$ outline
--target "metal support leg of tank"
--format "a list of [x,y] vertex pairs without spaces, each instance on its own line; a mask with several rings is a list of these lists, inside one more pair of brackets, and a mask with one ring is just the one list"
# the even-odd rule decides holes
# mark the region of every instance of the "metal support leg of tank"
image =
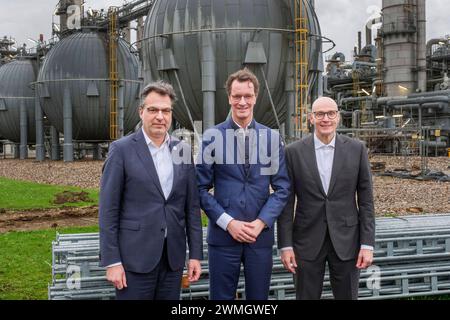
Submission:
[[176,82],[178,86],[180,93],[182,101],[184,105],[189,118],[189,119],[194,131],[194,138],[198,141],[196,142],[201,143],[201,139],[196,129],[195,124],[193,118],[186,101],[183,89],[180,82],[177,70],[175,69],[173,69],[174,74],[175,76]]
[[295,92],[291,91],[289,91],[286,96],[287,98],[287,112],[285,124],[286,138],[287,143],[288,143],[292,142],[295,138],[294,118],[293,116],[295,112]]
[[64,90],[63,110],[64,124],[64,143],[63,148],[64,158],[64,162],[74,162],[73,134],[72,125],[72,106],[70,94],[70,90],[67,86]]
[[59,134],[55,127],[53,126],[51,126],[51,159],[52,161],[56,161],[60,160],[60,155],[59,138]]
[[101,148],[100,144],[94,144],[93,153],[93,160],[102,160],[102,155]]
[[[260,69],[262,73],[264,80],[264,82],[267,92],[274,116],[277,124],[277,127],[280,131],[281,129],[281,125],[272,97],[268,83],[267,78],[265,74],[264,67],[263,65],[260,65]],[[282,135],[282,139],[285,144],[285,139]]]
[[294,119],[295,107],[295,76],[294,72],[295,68],[293,56],[294,52],[294,48],[290,48],[288,55],[288,62],[286,65],[286,74],[285,85],[287,113],[286,115],[285,126],[286,140],[288,144],[293,141],[295,137]]
[[40,105],[40,101],[38,97],[36,97],[35,100],[35,110],[36,132],[36,160],[39,161],[44,161],[45,159],[44,138],[43,115],[42,110]]
[[20,159],[22,160],[27,158],[28,154],[28,130],[27,115],[27,111],[26,107],[25,102],[23,99],[20,104]]
[[126,85],[122,82],[119,86],[118,93],[118,112],[119,110],[118,117],[119,134],[118,137],[119,139],[125,135],[124,130],[124,92],[125,88],[124,85]]
[[13,155],[14,159],[19,159],[20,157],[20,144],[13,144]]
[[213,46],[212,47],[211,33],[204,32],[202,35],[202,50],[201,63],[202,81],[203,103],[203,132],[210,128],[214,126],[215,122],[215,103],[216,81],[216,61]]

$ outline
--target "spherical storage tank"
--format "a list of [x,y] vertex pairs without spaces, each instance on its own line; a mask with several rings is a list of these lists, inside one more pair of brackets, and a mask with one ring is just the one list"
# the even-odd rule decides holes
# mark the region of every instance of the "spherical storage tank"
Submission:
[[[64,132],[64,116],[63,112],[64,98],[64,92],[70,92],[70,98],[72,110],[73,139],[81,141],[109,141],[110,112],[109,99],[110,95],[109,76],[109,49],[106,39],[106,34],[95,32],[91,30],[83,30],[83,32],[76,33],[64,38],[53,47],[47,55],[39,73],[37,86],[42,108],[51,123],[59,132]],[[139,103],[138,58],[130,52],[128,44],[124,40],[119,39],[117,54],[118,75],[123,93],[124,119],[124,132],[126,133],[134,129],[139,121],[137,108]],[[123,95],[119,94],[119,101]]]
[[29,58],[20,58],[20,59],[6,64],[0,67],[0,135],[9,140],[16,143],[20,143],[20,120],[21,106],[22,104],[26,113],[27,125],[27,143],[35,143],[36,132],[35,131],[35,94],[30,83],[36,81],[37,69],[36,61]]
[[[146,21],[143,45],[144,74],[145,82],[163,78],[167,79],[174,85],[180,99],[180,85],[194,121],[205,120],[204,113],[210,113],[213,107],[214,120],[216,124],[226,119],[230,109],[224,85],[227,78],[230,74],[242,68],[248,60],[264,62],[264,55],[268,63],[259,64],[247,64],[260,80],[260,91],[254,113],[257,120],[272,127],[276,127],[276,122],[264,82],[264,77],[260,65],[263,67],[277,112],[281,122],[286,120],[287,91],[293,91],[294,60],[295,54],[292,45],[294,40],[293,25],[293,1],[284,0],[220,0],[168,0],[156,2],[151,9]],[[309,80],[310,88],[317,84],[321,58],[320,26],[313,8],[308,1],[304,0],[305,10],[308,17],[309,33],[316,36],[309,37]],[[181,99],[174,110],[174,117],[185,127],[191,128],[191,123],[183,103]],[[250,52],[249,47],[256,48],[258,50]],[[177,75],[180,83],[178,87]]]

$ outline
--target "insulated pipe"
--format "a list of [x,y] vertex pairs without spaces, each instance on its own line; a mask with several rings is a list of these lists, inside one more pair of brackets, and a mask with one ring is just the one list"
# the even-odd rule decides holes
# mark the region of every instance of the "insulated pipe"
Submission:
[[28,141],[28,130],[27,115],[27,111],[24,98],[22,99],[20,103],[20,159],[22,160],[27,158],[28,154],[28,147],[27,149]]
[[359,61],[355,61],[353,64],[353,69],[355,69],[357,65],[358,66],[363,66],[376,67],[377,65],[376,63],[366,62]]
[[44,138],[44,137],[43,114],[40,103],[40,99],[36,94],[35,101],[35,111],[36,133],[36,160],[39,161],[44,161],[45,159]]
[[424,146],[433,147],[443,148],[447,147],[447,142],[445,141],[423,141],[423,144]]
[[69,87],[65,87],[64,91],[63,106],[64,130],[64,141],[63,148],[64,158],[64,162],[74,162],[73,146],[73,142],[72,111],[72,106]]
[[421,97],[421,96],[425,97],[434,96],[446,96],[444,95],[450,96],[450,90],[439,90],[441,91],[436,91],[421,93],[414,93],[409,95],[408,98],[417,97]]
[[366,46],[368,46],[372,44],[372,31],[371,27],[370,27],[366,25],[366,36],[365,34],[366,40]]
[[387,106],[391,108],[397,106],[401,106],[409,104],[417,104],[421,105],[425,103],[432,102],[440,102],[447,103],[448,105],[449,100],[449,96],[437,96],[433,97],[419,97],[415,98],[399,99],[392,100],[387,102]]
[[324,75],[323,78],[323,92],[328,95],[331,95],[332,94],[330,90],[328,88],[328,78],[330,78],[326,75]]
[[432,53],[432,46],[440,43],[441,42],[447,43],[447,39],[443,38],[433,38],[435,39],[430,39],[426,44],[426,55],[429,57],[431,57]]
[[422,92],[426,92],[427,78],[427,73],[426,66],[427,68],[426,53],[426,7],[425,0],[417,0],[417,51],[418,85],[418,89]]
[[360,30],[358,33],[358,55],[362,54],[361,53],[362,45],[362,33]]
[[448,107],[449,103],[441,102],[432,102],[428,103],[424,103],[422,106],[423,108],[427,108],[430,109],[429,112],[430,114],[432,110],[433,109],[437,109],[442,110],[447,107]]
[[206,32],[201,34],[202,49],[201,60],[202,86],[203,98],[203,132],[210,128],[214,126],[215,122],[215,104],[216,82],[216,61],[210,32]]
[[392,107],[394,110],[400,110],[398,109],[408,110],[415,109],[413,110],[420,109],[436,109],[441,110],[445,107],[445,103],[441,103],[432,103],[418,104],[402,105],[404,106],[398,105],[396,105]]
[[364,96],[360,97],[355,97],[343,98],[340,102],[341,104],[345,104],[349,102],[363,101],[372,100],[372,96]]
[[54,126],[51,126],[50,130],[51,132],[51,159],[52,161],[56,161],[60,160],[59,141],[59,134],[57,130]]
[[337,60],[338,57],[339,59],[340,62],[345,62],[345,56],[344,54],[340,52],[336,52],[332,57],[331,60]]

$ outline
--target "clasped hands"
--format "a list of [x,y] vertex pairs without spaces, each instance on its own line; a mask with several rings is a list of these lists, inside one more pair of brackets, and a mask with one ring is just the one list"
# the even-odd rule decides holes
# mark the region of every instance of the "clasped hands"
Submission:
[[244,243],[254,243],[262,231],[267,225],[261,220],[257,219],[251,222],[246,222],[233,219],[228,223],[227,230],[234,239],[239,242]]

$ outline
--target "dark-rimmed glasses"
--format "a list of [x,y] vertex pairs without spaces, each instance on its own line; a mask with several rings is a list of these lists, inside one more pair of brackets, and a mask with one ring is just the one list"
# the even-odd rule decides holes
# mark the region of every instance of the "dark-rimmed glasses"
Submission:
[[328,118],[328,119],[332,120],[336,118],[338,114],[338,111],[334,110],[326,112],[313,112],[315,119],[319,120],[323,120],[325,116],[326,114]]

